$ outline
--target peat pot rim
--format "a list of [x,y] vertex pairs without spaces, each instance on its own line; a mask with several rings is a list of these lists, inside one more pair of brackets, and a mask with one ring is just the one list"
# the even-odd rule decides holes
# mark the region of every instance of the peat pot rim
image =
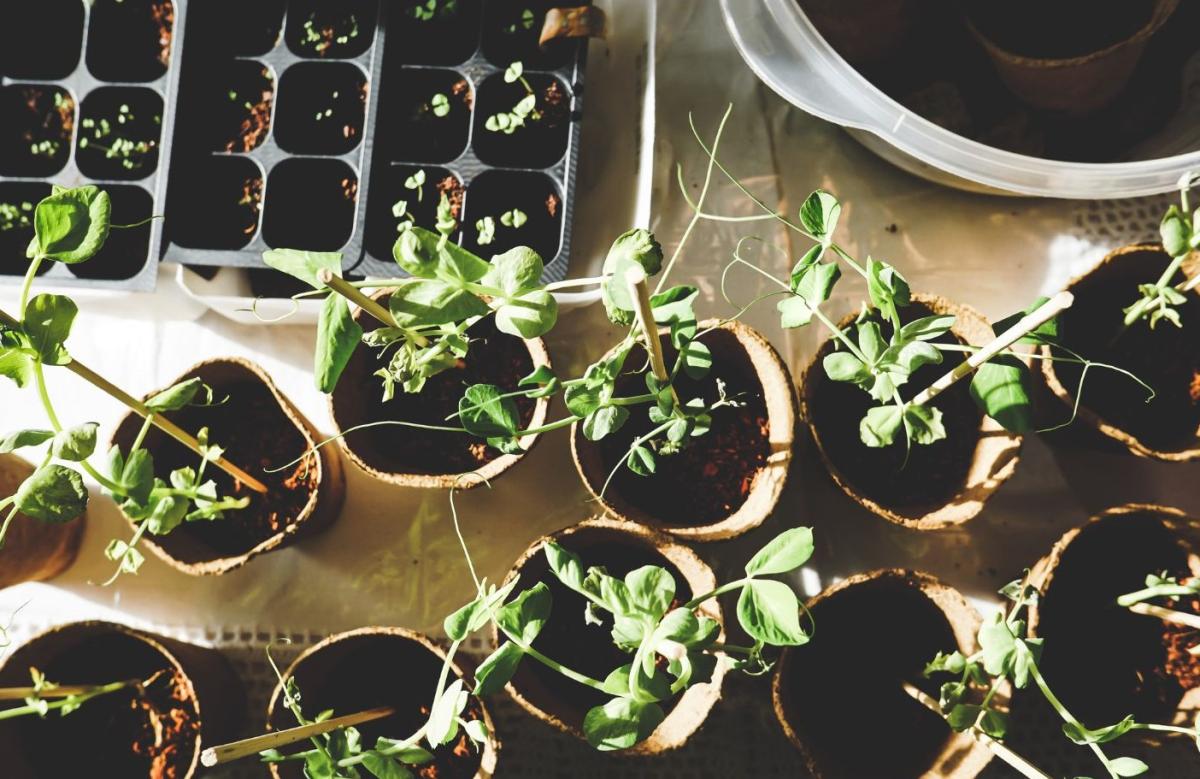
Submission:
[[[754,480],[750,492],[741,506],[722,520],[704,525],[666,525],[648,513],[617,497],[611,499],[600,494],[607,476],[599,459],[596,444],[586,440],[578,420],[571,424],[571,453],[576,469],[589,493],[610,515],[692,542],[722,541],[739,536],[761,525],[776,508],[786,483],[793,458],[797,413],[796,394],[789,369],[766,338],[754,328],[735,320],[706,319],[698,324],[699,329],[716,328],[732,333],[740,347],[744,349],[753,367],[755,377],[761,386],[767,414],[770,454]],[[659,337],[669,336],[670,328],[660,328]]]
[[[1195,445],[1189,448],[1173,451],[1155,449],[1142,443],[1136,436],[1106,421],[1086,404],[1081,402],[1077,413],[1078,419],[1097,431],[1105,437],[1125,447],[1132,453],[1138,456],[1168,462],[1185,462],[1200,459],[1200,433],[1196,437]],[[1140,243],[1123,246],[1108,253],[1092,269],[1072,279],[1065,288],[1070,290],[1093,274],[1104,268],[1114,266],[1128,255],[1150,252],[1166,255],[1162,245],[1157,243]],[[1074,398],[1071,392],[1060,380],[1052,360],[1044,358],[1041,362],[1042,375],[1051,392],[1069,409],[1074,409]],[[1045,356],[1052,354],[1049,346],[1041,346],[1041,352]]]
[[[850,588],[877,581],[894,580],[919,590],[944,616],[953,634],[959,651],[968,656],[975,651],[976,637],[983,619],[961,593],[930,574],[915,570],[898,568],[882,568],[851,576],[825,589],[807,602],[806,607],[810,611],[823,602]],[[992,752],[968,734],[951,731],[947,726],[948,735],[944,746],[929,770],[922,775],[926,779],[972,779],[980,774],[993,758]],[[791,667],[796,649],[785,646],[778,660],[771,681],[771,700],[775,716],[786,738],[799,753],[810,773],[817,779],[824,778],[815,755],[788,719],[785,700],[787,687],[785,676]],[[998,691],[1002,696],[1010,692],[1006,682]],[[922,706],[914,700],[913,706]]]
[[[801,379],[800,406],[801,415],[816,445],[822,461],[837,486],[855,502],[877,515],[897,525],[921,531],[940,530],[964,524],[978,515],[992,495],[1013,475],[1019,461],[1024,436],[1006,431],[998,422],[984,414],[980,422],[979,435],[965,484],[945,505],[923,513],[902,513],[859,493],[846,476],[829,458],[810,407],[809,388],[816,382],[828,381],[818,358],[832,336],[823,343],[805,369]],[[991,327],[981,313],[969,306],[952,302],[942,296],[914,293],[911,301],[926,306],[932,313],[956,316],[951,332],[967,344],[982,346],[994,337]],[[838,325],[844,329],[857,318],[857,314],[845,317]]]
[[[698,595],[710,592],[716,588],[716,577],[712,570],[694,551],[662,532],[618,517],[605,515],[594,517],[537,539],[520,555],[505,578],[505,582],[518,579],[522,570],[533,557],[542,553],[544,544],[549,541],[561,542],[570,549],[570,538],[578,533],[592,531],[626,536],[634,543],[652,548],[678,570],[694,594]],[[665,753],[683,746],[704,723],[712,709],[721,698],[721,688],[726,672],[725,663],[717,662],[710,683],[694,685],[680,695],[664,720],[647,739],[630,748],[613,753],[619,756],[644,756]],[[506,687],[510,695],[528,714],[558,730],[572,735],[586,743],[586,737],[580,728],[556,715],[542,709],[523,695],[511,680]],[[721,625],[720,637],[724,637],[724,620],[719,601],[714,598],[702,603],[697,610]],[[494,625],[491,629],[493,644],[499,647],[500,637]]]
[[[286,668],[281,675],[284,680],[291,678],[302,662],[337,643],[363,637],[375,637],[400,638],[414,643],[427,650],[444,663],[447,654],[440,645],[424,634],[407,628],[392,626],[367,626],[330,635],[301,652]],[[475,775],[475,779],[489,779],[494,775],[501,746],[492,718],[484,700],[476,699],[490,735],[480,757],[480,766]],[[284,684],[278,680],[273,688],[265,713],[268,722],[279,704]],[[450,670],[460,678],[467,678],[457,658],[450,663]],[[269,764],[270,775],[278,779],[278,773],[274,764]]]

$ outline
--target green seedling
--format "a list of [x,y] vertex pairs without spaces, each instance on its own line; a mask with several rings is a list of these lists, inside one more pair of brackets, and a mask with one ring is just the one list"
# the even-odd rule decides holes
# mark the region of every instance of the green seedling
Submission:
[[494,218],[490,216],[486,216],[476,221],[475,226],[477,232],[476,243],[481,246],[490,245],[495,241],[496,223]]
[[418,21],[427,22],[437,20],[446,20],[458,15],[458,0],[419,0],[407,9],[410,16]]
[[34,204],[28,201],[23,201],[19,203],[7,202],[0,202],[0,233],[16,229],[24,229],[31,226],[34,208]]
[[543,115],[537,108],[537,97],[534,89],[525,77],[522,63],[517,61],[510,64],[503,74],[505,83],[520,83],[526,93],[509,111],[496,113],[488,117],[484,125],[487,130],[511,135],[529,122],[535,122],[541,119]]
[[1144,319],[1152,329],[1163,320],[1181,328],[1183,324],[1178,307],[1186,303],[1186,295],[1200,285],[1200,274],[1193,268],[1191,278],[1185,272],[1181,281],[1175,281],[1184,269],[1184,263],[1200,245],[1200,208],[1193,211],[1190,205],[1190,190],[1198,181],[1197,174],[1189,173],[1179,179],[1180,204],[1170,206],[1160,224],[1160,235],[1164,250],[1173,259],[1156,282],[1138,285],[1139,299],[1125,309],[1124,326],[1127,328]]
[[139,696],[147,688],[161,678],[170,678],[170,671],[161,670],[144,680],[129,680],[97,685],[59,685],[48,680],[43,673],[36,668],[30,668],[32,686],[17,688],[0,688],[0,701],[21,700],[23,705],[0,710],[0,721],[29,716],[45,718],[52,713],[64,717],[76,711],[95,698],[126,690],[134,690]]
[[423,188],[426,182],[426,173],[424,169],[419,169],[406,178],[403,184],[406,189],[414,191],[418,202],[421,202],[423,198]]
[[[1195,630],[1200,630],[1200,615],[1172,608],[1180,598],[1194,598],[1200,595],[1200,579],[1192,579],[1182,582],[1164,572],[1147,575],[1144,589],[1118,596],[1117,605],[1126,608],[1135,613],[1150,616]],[[1200,654],[1200,642],[1189,651],[1194,655]],[[1163,603],[1150,603],[1154,600],[1161,600]]]
[[309,14],[302,28],[302,36],[299,44],[303,47],[311,48],[315,53],[321,56],[325,56],[334,45],[346,45],[359,36],[360,32],[359,23],[356,14],[350,14],[342,18],[335,23],[330,23],[318,26],[319,21],[317,12]]
[[429,103],[430,109],[434,116],[441,118],[448,116],[451,110],[451,105],[448,97],[443,93],[437,93],[432,96]]
[[522,210],[514,208],[501,214],[500,222],[503,226],[515,229],[519,229],[527,222],[528,218],[527,214]]
[[515,34],[522,30],[527,31],[533,29],[536,19],[533,9],[527,8],[523,8],[518,20],[512,24],[505,26],[504,31],[508,34]]
[[[82,120],[80,137],[78,143],[80,149],[96,148],[105,152],[105,158],[117,160],[124,170],[137,171],[143,167],[149,155],[157,150],[157,140],[151,139],[135,140],[121,135],[121,127],[137,119],[127,104],[121,104],[115,116],[111,120],[107,117],[87,117]],[[154,115],[153,122],[156,127],[161,123],[161,115]]]

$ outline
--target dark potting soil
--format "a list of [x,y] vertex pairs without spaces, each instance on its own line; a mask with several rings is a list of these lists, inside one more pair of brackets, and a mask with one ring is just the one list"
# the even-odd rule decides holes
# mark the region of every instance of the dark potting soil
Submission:
[[176,12],[170,0],[94,0],[86,51],[88,69],[98,79],[116,82],[148,82],[160,77],[169,67]]
[[1177,654],[1165,647],[1163,621],[1133,613],[1116,605],[1118,596],[1144,588],[1146,574],[1164,572],[1189,577],[1186,553],[1178,537],[1151,511],[1096,522],[1085,527],[1066,549],[1042,598],[1038,635],[1046,640],[1042,668],[1049,683],[1068,708],[1084,722],[1114,722],[1131,713],[1140,721],[1157,721],[1176,709],[1183,691],[1177,676],[1168,670]]
[[[1162,639],[1166,655],[1162,671],[1167,676],[1174,680],[1182,692],[1200,688],[1200,657],[1191,654],[1188,650],[1194,647],[1200,646],[1200,636],[1195,629],[1164,621],[1162,625]],[[1200,599],[1173,599],[1166,605],[1175,610],[1200,616]],[[1181,582],[1192,578],[1190,571],[1181,570],[1172,572]]]
[[275,121],[275,137],[281,148],[288,152],[302,154],[343,154],[357,147],[361,141],[367,96],[366,76],[358,66],[347,63],[322,63],[308,62],[289,67],[281,76],[279,106]]
[[[363,347],[356,350],[340,380],[334,396],[335,414],[342,431],[367,422],[395,420],[431,425],[452,426],[458,423],[446,418],[456,413],[466,387],[476,383],[492,383],[507,392],[517,389],[518,381],[533,371],[533,362],[522,340],[498,332],[490,316],[477,323],[466,333],[471,342],[467,357],[452,368],[430,378],[420,393],[410,394],[397,387],[393,399],[383,401],[381,379],[371,374],[387,366],[392,350],[383,353]],[[395,425],[385,425],[347,433],[345,443],[368,465],[386,473],[454,474],[472,471],[501,455],[478,438],[462,433],[427,431]],[[526,398],[516,399],[523,428],[533,416],[535,402]],[[368,332],[380,326],[367,316],[360,320]]]
[[10,23],[0,26],[0,75],[19,80],[65,79],[77,67],[82,49],[84,21],[84,5],[76,0],[38,0],[38,2],[22,4],[19,9],[20,23]]
[[[319,484],[313,454],[283,471],[272,473],[267,470],[283,466],[303,454],[308,444],[268,389],[259,380],[241,379],[213,387],[216,399],[229,398],[223,404],[205,407],[189,407],[167,416],[188,432],[208,427],[210,441],[224,447],[226,458],[263,482],[270,491],[264,496],[237,482],[211,463],[206,466],[205,476],[215,481],[221,497],[250,497],[247,508],[228,512],[222,520],[185,522],[168,535],[154,537],[153,541],[179,560],[192,563],[243,554],[270,537],[293,526]],[[154,458],[155,471],[160,477],[183,466],[196,467],[198,458],[193,452],[154,428],[145,443]]]
[[408,64],[435,65],[457,65],[469,59],[477,49],[479,40],[479,24],[482,0],[453,0],[449,2],[439,2],[431,18],[421,18],[427,11],[427,0],[402,0],[390,4],[391,13],[387,35],[398,37],[397,45],[389,48],[389,56],[393,50]]
[[[717,379],[724,381],[727,396],[740,398],[741,407],[724,407],[713,412],[710,432],[689,441],[680,452],[657,457],[657,470],[652,477],[639,476],[622,464],[633,440],[653,429],[646,406],[634,407],[626,424],[618,431],[596,442],[581,441],[581,446],[598,447],[603,468],[597,490],[612,469],[620,465],[604,496],[618,506],[625,502],[670,526],[701,526],[720,521],[739,509],[745,502],[770,453],[768,421],[762,388],[750,359],[731,332],[716,329],[700,338],[713,354],[713,370],[698,382],[681,375],[675,384],[681,403],[700,396],[709,404],[718,399]],[[617,396],[627,396],[646,393],[643,376],[628,375],[617,381]],[[639,346],[627,357],[626,366],[640,366],[646,358]],[[667,366],[673,365],[676,353],[667,337],[662,339]]]
[[262,228],[265,242],[272,247],[304,246],[313,251],[338,251],[344,247],[352,235],[357,201],[358,177],[347,164],[338,159],[297,157],[284,160],[275,166],[269,175],[266,186],[267,194]]
[[277,43],[281,35],[286,0],[258,0],[248,3],[243,0],[204,0],[204,2],[192,4],[188,10],[188,60],[210,53],[226,57],[251,57],[268,53]]
[[1011,0],[1002,4],[986,0],[971,0],[966,11],[981,34],[1006,51],[1024,57],[1048,59],[1063,59],[1085,55],[1105,49],[1130,37],[1148,24],[1152,16],[1155,4],[1154,0],[1124,0],[1100,11],[1091,0]]
[[274,81],[268,69],[257,64],[238,60],[234,65],[235,70],[226,81],[224,90],[216,89],[211,101],[211,111],[207,112],[213,124],[213,148],[231,152],[248,152],[260,146],[266,139],[270,131],[272,102],[274,94]]
[[[463,244],[465,248],[485,258],[502,253],[516,246],[527,246],[535,250],[547,265],[558,255],[561,245],[563,218],[562,197],[553,179],[543,173],[530,171],[487,170],[475,177],[466,193],[465,214],[461,221],[463,225]],[[493,242],[484,245],[479,244],[479,231],[476,225],[482,218],[491,216],[496,226]],[[505,227],[501,221],[502,214],[512,209],[519,209],[527,215],[527,222],[519,228]]]
[[[1200,336],[1200,296],[1189,294],[1181,311],[1182,329],[1161,321],[1153,330],[1144,322],[1138,322],[1122,333],[1124,310],[1138,298],[1138,283],[1155,283],[1170,261],[1165,252],[1150,250],[1120,254],[1072,287],[1076,303],[1060,316],[1060,338],[1070,348],[1087,358],[1111,364],[1132,372],[1156,391],[1156,397],[1147,404],[1147,391],[1131,379],[1113,371],[1094,368],[1087,372],[1082,404],[1113,425],[1133,435],[1146,446],[1163,451],[1176,451],[1200,446]],[[1074,395],[1083,367],[1059,362],[1054,366],[1063,386]]]
[[[961,381],[939,395],[932,404],[942,411],[947,438],[930,445],[913,444],[908,450],[901,433],[890,447],[872,448],[862,443],[859,425],[869,409],[878,405],[867,392],[853,384],[829,380],[820,364],[824,357],[835,349],[833,339],[823,344],[805,381],[809,412],[826,456],[855,492],[888,508],[907,513],[922,513],[950,502],[964,487],[979,438],[983,415],[969,395],[969,382]],[[964,355],[946,352],[942,364],[921,366],[901,389],[901,395],[906,401],[964,360]],[[914,304],[900,311],[903,323],[934,313],[924,305]],[[934,343],[965,343],[948,332]],[[881,324],[884,339],[890,338],[893,329],[887,323]]]
[[0,125],[0,175],[40,177],[55,174],[65,166],[70,153],[70,147],[75,121],[75,101],[67,91],[54,87],[14,85],[0,89],[0,115],[6,118]]
[[554,76],[526,72],[523,77],[536,95],[536,111],[541,113],[540,118],[527,117],[523,125],[510,134],[486,129],[486,122],[492,115],[510,112],[528,93],[520,80],[507,84],[502,73],[495,73],[480,84],[476,99],[475,124],[473,135],[473,148],[480,160],[489,165],[517,167],[548,168],[560,160],[566,152],[571,114],[570,98],[564,86]]
[[[50,680],[62,684],[103,684],[130,679],[152,680],[140,694],[131,688],[94,698],[65,718],[53,714],[44,719],[24,717],[2,724],[17,731],[25,758],[38,778],[55,779],[62,777],[120,777],[130,779],[182,779],[190,765],[201,728],[196,701],[162,655],[139,640],[124,635],[108,633],[90,638],[39,667]],[[27,679],[6,679],[14,683],[28,683]],[[31,652],[29,660],[36,665],[38,659]]]
[[[940,680],[926,680],[921,676],[925,666],[939,651],[948,652],[958,648],[946,616],[917,587],[892,575],[844,588],[812,608],[814,621],[820,626],[821,639],[792,650],[782,699],[785,716],[811,751],[825,779],[861,779],[867,777],[916,777],[928,770],[952,733],[942,719],[911,698],[901,686],[908,681],[936,697]],[[897,727],[876,729],[867,748],[863,741],[864,701],[868,701],[871,721],[904,723]],[[881,642],[886,643],[887,652],[880,652]]]
[[[552,597],[552,615],[533,643],[534,647],[553,660],[597,680],[603,680],[614,670],[632,661],[632,655],[616,646],[611,637],[613,622],[608,612],[600,613],[602,625],[585,622],[586,599],[560,582],[549,570],[543,552],[529,559],[520,572],[518,592],[542,582],[549,587]],[[643,566],[653,565],[665,568],[675,580],[676,592],[671,608],[676,608],[694,597],[682,574],[653,548],[601,530],[583,530],[564,540],[561,544],[582,559],[585,568],[602,567],[612,576],[623,579],[626,574]],[[611,696],[580,684],[535,661],[520,664],[513,683],[529,701],[543,710],[561,717],[568,723],[581,728],[586,711],[610,700]],[[677,700],[673,699],[661,704],[668,713]]]
[[[247,245],[258,230],[263,188],[261,171],[253,161],[241,158],[216,156],[190,162],[180,169],[186,181],[192,182],[186,200],[170,201],[164,227],[171,241],[185,247],[211,249],[238,249]],[[194,207],[197,202],[206,204],[202,209]]]
[[[380,737],[398,740],[407,738],[426,722],[436,683],[442,667],[442,660],[426,648],[404,637],[380,633],[360,635],[344,638],[305,659],[293,674],[300,689],[303,712],[308,719],[329,708],[338,716],[384,706],[395,707],[397,714],[357,726],[365,746],[370,747]],[[471,779],[480,766],[481,757],[462,732],[456,740],[435,750],[434,762],[410,768],[419,779]],[[297,726],[294,716],[278,703],[268,720],[270,729],[284,729]],[[304,768],[297,764],[276,764],[283,779],[301,779]],[[463,715],[465,720],[482,719],[482,711],[476,699],[471,698]]]
[[[385,140],[388,159],[415,162],[445,163],[458,158],[467,147],[473,101],[473,92],[469,83],[457,70],[414,69],[396,68],[392,78],[384,80],[388,85],[387,94],[381,105],[383,132],[378,136]],[[447,98],[449,111],[445,116],[435,115],[432,102],[436,94]]]

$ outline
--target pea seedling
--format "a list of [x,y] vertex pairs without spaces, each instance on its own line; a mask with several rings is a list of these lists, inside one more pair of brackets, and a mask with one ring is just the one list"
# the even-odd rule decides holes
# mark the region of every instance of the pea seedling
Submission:
[[496,113],[488,117],[484,125],[487,130],[511,135],[529,122],[534,122],[542,119],[542,113],[537,108],[537,94],[524,75],[523,64],[519,61],[514,61],[505,71],[503,76],[505,83],[520,83],[526,93],[509,111]]
[[430,100],[429,104],[430,109],[434,116],[441,118],[445,117],[450,114],[451,108],[449,98],[443,93],[435,93]]
[[[79,470],[89,474],[138,526],[131,541],[112,540],[105,554],[119,565],[110,582],[123,572],[135,573],[145,560],[136,545],[146,531],[162,536],[186,521],[221,519],[226,511],[245,507],[250,499],[219,497],[215,482],[203,478],[206,465],[212,463],[249,488],[265,493],[266,486],[224,458],[221,448],[208,442],[205,429],[194,437],[161,415],[190,405],[213,403],[212,391],[198,379],[185,380],[142,403],[78,361],[68,351],[65,345],[78,310],[73,300],[60,294],[29,295],[42,262],[82,263],[97,254],[109,234],[111,206],[108,194],[91,185],[71,190],[56,186],[34,211],[35,234],[26,252],[30,262],[21,291],[17,318],[0,311],[0,372],[20,388],[35,387],[51,429],[21,429],[0,438],[0,454],[48,443],[42,462],[12,495],[0,501],[0,509],[7,511],[0,529],[0,543],[17,512],[42,522],[59,523],[73,520],[85,510],[89,498]],[[94,421],[64,428],[50,397],[44,374],[44,366],[63,366],[144,417],[144,424],[127,452],[114,445],[98,467],[88,461],[95,451],[98,425]],[[165,480],[155,476],[151,453],[141,445],[153,424],[200,455],[199,466],[178,468]]]
[[437,20],[445,20],[456,16],[458,12],[458,0],[419,0],[408,8],[409,15],[416,20],[426,22]]
[[505,32],[509,34],[514,34],[521,30],[528,30],[532,29],[535,23],[535,15],[532,9],[528,8],[524,8],[518,21],[505,27]]
[[1191,188],[1198,182],[1196,174],[1189,173],[1180,178],[1180,204],[1170,206],[1160,224],[1160,235],[1164,250],[1173,259],[1155,283],[1138,285],[1140,298],[1124,310],[1124,327],[1128,328],[1144,318],[1152,329],[1163,319],[1179,328],[1184,325],[1177,307],[1186,303],[1186,294],[1200,285],[1200,273],[1193,267],[1191,278],[1185,271],[1183,281],[1175,282],[1176,277],[1184,270],[1184,263],[1200,245],[1200,209],[1192,210],[1189,201]]
[[[1194,598],[1200,595],[1200,579],[1192,579],[1182,582],[1164,572],[1147,574],[1144,588],[1118,597],[1117,604],[1135,613],[1150,616],[1195,630],[1200,630],[1200,615],[1183,611],[1170,607],[1176,604],[1179,598]],[[1188,651],[1194,655],[1200,655],[1200,641]],[[1149,602],[1161,598],[1168,606]]]
[[96,685],[59,685],[48,680],[43,673],[36,668],[30,668],[32,685],[28,687],[0,688],[0,701],[22,700],[24,705],[0,710],[0,721],[29,716],[44,718],[52,712],[64,717],[78,710],[94,698],[125,690],[132,689],[140,695],[144,690],[161,678],[170,678],[170,673],[164,669],[143,680],[128,680]]
[[[481,246],[490,245],[495,241],[497,228],[497,219],[491,216],[484,216],[476,221],[475,225],[477,233],[476,243]],[[515,230],[520,228],[528,221],[528,216],[523,210],[513,208],[500,214],[499,224],[506,228]]]
[[[125,170],[134,171],[140,170],[145,163],[147,156],[157,149],[157,140],[136,140],[122,136],[120,132],[121,126],[134,121],[136,118],[128,104],[121,104],[112,120],[107,117],[92,117],[84,118],[81,123],[82,131],[78,143],[79,149],[96,148],[104,151],[106,159],[116,159]],[[161,122],[161,115],[153,115],[153,123],[156,128]]]

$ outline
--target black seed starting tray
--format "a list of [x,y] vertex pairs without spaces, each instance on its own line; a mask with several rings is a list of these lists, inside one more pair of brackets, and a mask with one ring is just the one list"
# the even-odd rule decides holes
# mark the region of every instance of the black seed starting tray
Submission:
[[123,289],[152,289],[163,239],[163,220],[145,221],[164,208],[170,150],[180,45],[175,33],[177,14],[187,0],[39,0],[21,5],[20,20],[0,26],[0,277],[20,277],[28,266],[24,251],[33,233],[33,206],[50,192],[52,184],[71,186],[97,184],[111,193],[113,225],[146,224],[114,231],[99,255],[81,265],[45,264],[42,275],[53,282]]

